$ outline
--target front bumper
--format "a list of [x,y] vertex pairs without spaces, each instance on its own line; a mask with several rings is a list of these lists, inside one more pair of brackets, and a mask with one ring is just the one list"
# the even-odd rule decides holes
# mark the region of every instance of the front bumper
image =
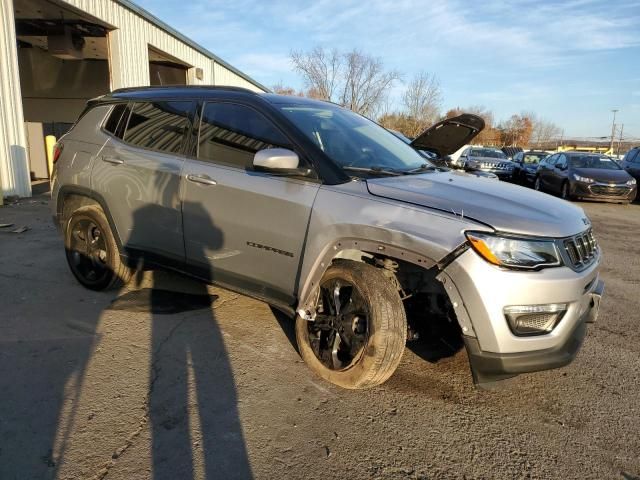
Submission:
[[511,377],[523,373],[552,369],[561,367],[571,363],[576,356],[582,344],[587,332],[587,323],[592,323],[596,321],[598,315],[600,300],[604,290],[604,282],[600,280],[596,283],[594,290],[589,293],[591,297],[590,307],[583,314],[575,325],[572,331],[563,342],[551,348],[528,352],[502,354],[482,351],[477,338],[463,336],[468,355],[474,382],[481,385]]
[[[567,364],[575,357],[586,331],[585,323],[595,320],[603,287],[598,275],[599,258],[583,271],[575,271],[568,267],[549,268],[536,271],[518,271],[503,269],[488,263],[472,250],[468,250],[451,263],[438,277],[443,283],[453,305],[464,336],[475,381],[481,383],[508,377],[521,373],[558,367]],[[567,304],[567,311],[555,327],[548,333],[531,336],[517,336],[511,330],[504,313],[505,307],[516,305],[542,305],[546,304]]]
[[575,181],[570,184],[570,193],[576,198],[584,200],[593,200],[609,202],[631,202],[636,198],[637,192],[637,186],[619,185],[612,185],[600,183],[595,183],[589,184]]

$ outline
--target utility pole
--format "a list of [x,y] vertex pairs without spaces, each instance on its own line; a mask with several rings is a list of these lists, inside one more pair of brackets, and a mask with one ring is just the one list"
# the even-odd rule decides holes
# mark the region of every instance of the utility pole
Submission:
[[612,109],[613,115],[612,130],[611,134],[610,149],[611,153],[613,153],[613,148],[615,132],[615,125],[616,113],[620,110],[616,109]]
[[623,135],[624,124],[621,124],[620,132],[620,136],[619,136],[617,148],[616,152],[616,156],[620,155],[619,154],[620,146],[622,141]]

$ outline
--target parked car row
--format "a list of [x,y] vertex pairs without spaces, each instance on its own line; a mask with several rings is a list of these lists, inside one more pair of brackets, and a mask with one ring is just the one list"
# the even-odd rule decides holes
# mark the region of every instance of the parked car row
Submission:
[[551,153],[544,151],[522,151],[514,154],[513,159],[509,159],[503,151],[495,148],[476,146],[467,146],[458,157],[450,162],[451,167],[463,169],[468,172],[485,172],[497,175],[500,179],[528,186],[532,186],[537,190],[557,194],[566,199],[596,200],[621,203],[630,203],[637,197],[637,183],[640,179],[640,147],[632,148],[620,163],[608,156],[596,153],[572,152]]

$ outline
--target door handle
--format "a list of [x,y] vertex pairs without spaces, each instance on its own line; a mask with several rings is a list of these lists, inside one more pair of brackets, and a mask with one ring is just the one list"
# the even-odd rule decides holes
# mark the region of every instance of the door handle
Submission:
[[188,174],[186,178],[190,181],[196,183],[207,185],[216,185],[217,181],[204,174],[198,175],[192,174]]
[[102,156],[102,160],[108,163],[110,163],[116,165],[124,164],[124,161],[121,159],[116,157],[110,156]]

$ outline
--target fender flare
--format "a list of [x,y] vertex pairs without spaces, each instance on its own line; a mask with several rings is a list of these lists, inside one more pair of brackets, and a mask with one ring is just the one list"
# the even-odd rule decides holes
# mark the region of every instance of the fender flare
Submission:
[[426,269],[436,267],[439,263],[435,260],[429,257],[410,250],[382,242],[375,241],[367,239],[349,237],[351,238],[341,238],[332,242],[323,249],[323,253],[315,260],[302,286],[297,311],[301,316],[306,314],[311,311],[315,291],[322,277],[331,264],[332,260],[338,256],[343,252],[349,250],[355,250],[373,254],[383,254],[388,256],[406,261]]

